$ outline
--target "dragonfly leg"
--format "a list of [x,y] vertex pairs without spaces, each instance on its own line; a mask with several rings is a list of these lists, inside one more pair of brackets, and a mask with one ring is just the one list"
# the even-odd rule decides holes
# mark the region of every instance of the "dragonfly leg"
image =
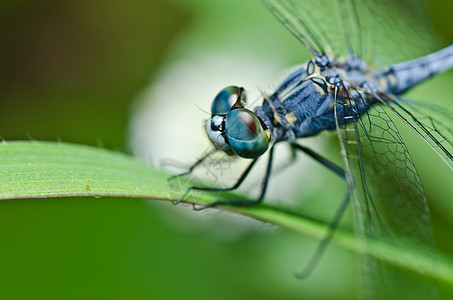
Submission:
[[319,243],[316,250],[309,260],[307,264],[304,269],[300,272],[294,273],[295,277],[299,279],[304,279],[309,277],[316,267],[320,261],[326,250],[335,232],[348,205],[350,197],[349,196],[349,191],[346,195],[336,212],[334,217],[329,225],[327,232],[323,239]]
[[255,158],[249,165],[241,175],[237,182],[231,187],[227,188],[214,188],[204,187],[190,186],[186,191],[183,196],[179,198],[176,202],[176,204],[177,204],[184,200],[184,198],[188,195],[191,190],[212,191],[216,192],[229,191],[237,189],[242,183],[245,179],[255,164],[258,159],[259,158]]
[[295,149],[302,151],[335,173],[341,177],[346,180],[345,173],[343,169],[327,159],[323,157],[309,148],[298,144],[293,142],[292,147]]
[[170,181],[176,178],[187,175],[193,172],[194,169],[198,166],[207,158],[215,152],[217,151],[217,149],[213,149],[207,153],[196,161],[188,170],[182,173],[170,176],[167,180]]
[[290,156],[291,155],[287,161],[273,168],[272,174],[274,175],[279,173],[285,170],[290,166],[292,166],[295,161],[297,160],[297,156],[296,149],[293,147],[290,148],[291,152]]
[[[243,206],[251,206],[256,205],[262,202],[264,198],[267,188],[271,172],[274,149],[275,143],[270,149],[269,154],[269,158],[268,162],[265,176],[262,185],[260,194],[258,198],[254,200],[221,200],[215,201],[209,204],[197,207],[194,204],[194,210],[200,211],[201,210],[219,205]],[[249,166],[243,173],[237,182],[233,187],[224,189],[202,189],[209,191],[228,191],[236,189],[242,183],[257,160],[259,158],[255,158]]]
[[[308,277],[313,271],[320,261],[326,249],[332,238],[334,233],[337,228],[346,209],[348,205],[350,197],[349,196],[349,191],[346,195],[342,201],[333,218],[328,228],[327,232],[325,236],[318,245],[316,250],[313,255],[310,259],[305,267],[301,272],[295,273],[295,276],[300,279],[304,279]],[[346,181],[345,173],[343,169],[310,149],[304,146],[295,143],[291,145],[295,148],[302,151],[335,173],[341,177]]]

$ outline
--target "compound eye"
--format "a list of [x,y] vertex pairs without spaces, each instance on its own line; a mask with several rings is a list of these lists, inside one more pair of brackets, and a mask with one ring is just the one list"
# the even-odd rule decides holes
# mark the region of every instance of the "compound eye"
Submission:
[[228,142],[232,150],[239,156],[245,158],[256,158],[263,154],[268,149],[270,138],[270,131],[262,121],[252,112],[244,108],[237,108],[231,110],[227,115],[225,121],[225,130]]
[[212,103],[211,110],[212,115],[224,115],[228,113],[233,106],[237,105],[242,107],[245,103],[245,94],[244,89],[236,86],[228,86],[220,91],[215,98]]
[[221,116],[216,115],[206,121],[205,128],[205,130],[211,143],[217,148],[223,151],[227,154],[230,155],[234,155],[234,153],[226,141],[223,132],[222,125],[224,118],[225,117]]

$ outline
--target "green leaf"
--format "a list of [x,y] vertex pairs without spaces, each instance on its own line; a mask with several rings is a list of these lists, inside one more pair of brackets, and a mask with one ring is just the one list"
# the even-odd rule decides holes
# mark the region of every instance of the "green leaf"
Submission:
[[[41,142],[3,142],[0,146],[0,199],[34,198],[40,197],[88,196],[95,197],[110,196],[167,200],[172,200],[172,195],[180,195],[188,186],[183,185],[170,188],[167,179],[169,175],[153,168],[128,155],[99,148],[73,144]],[[407,247],[403,248],[380,241],[362,241],[351,232],[339,229],[335,233],[332,243],[360,254],[370,255],[384,262],[421,275],[431,277],[453,285],[453,261],[441,255],[434,265],[430,257],[425,257]],[[263,204],[258,206],[242,208],[236,207],[217,207],[221,209],[267,222],[292,230],[317,239],[322,239],[327,231],[327,225],[296,213]],[[190,194],[185,203],[208,203],[215,200],[242,196],[236,193],[204,193],[195,197]]]
[[161,172],[151,168],[127,155],[93,147],[61,143],[33,142],[4,142],[0,147],[0,154],[2,181],[0,185],[0,199],[73,196],[116,196],[164,199],[169,195],[166,188],[165,175]]

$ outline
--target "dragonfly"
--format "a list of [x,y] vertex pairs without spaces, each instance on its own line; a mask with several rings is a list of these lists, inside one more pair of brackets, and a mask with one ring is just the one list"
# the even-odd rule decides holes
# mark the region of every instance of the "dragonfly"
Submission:
[[[214,192],[235,190],[243,183],[261,157],[268,152],[267,165],[259,196],[252,200],[221,200],[193,208],[199,210],[222,205],[243,206],[258,205],[263,201],[272,172],[272,164],[276,145],[287,142],[294,151],[303,152],[345,180],[349,189],[329,227],[329,231],[300,277],[304,277],[312,271],[333,235],[348,204],[352,200],[355,227],[358,235],[366,240],[382,240],[406,249],[413,249],[436,260],[428,205],[419,176],[409,151],[395,122],[396,118],[416,133],[453,171],[453,116],[442,109],[403,97],[404,93],[429,78],[453,68],[453,45],[428,55],[423,24],[418,27],[406,20],[416,19],[420,23],[423,7],[413,1],[396,3],[386,0],[261,0],[276,18],[314,56],[309,61],[296,67],[271,94],[262,93],[263,103],[252,110],[246,108],[246,90],[239,86],[229,86],[218,92],[211,105],[211,116],[205,123],[206,133],[214,148],[194,163],[186,172],[172,177],[188,175],[214,153],[220,151],[232,156],[251,160],[249,164],[232,187],[224,188],[212,188],[192,186],[174,203],[181,203],[192,190],[201,190]],[[431,298],[436,292],[433,286],[369,256],[363,255],[364,290],[367,297],[383,299],[395,299],[401,292],[410,290],[417,298]],[[344,166],[339,166],[302,144],[303,139],[317,135],[324,131],[333,131],[338,137]],[[411,39],[404,37],[412,31]]]

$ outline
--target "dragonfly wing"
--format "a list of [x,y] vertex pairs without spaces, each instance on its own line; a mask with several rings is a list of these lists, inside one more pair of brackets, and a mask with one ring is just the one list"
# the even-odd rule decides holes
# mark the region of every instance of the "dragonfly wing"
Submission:
[[[335,97],[335,113],[337,125],[337,131],[342,149],[348,183],[351,191],[356,230],[366,241],[383,241],[398,248],[430,258],[435,262],[435,255],[429,211],[423,189],[417,172],[405,144],[383,105],[376,105],[369,107],[370,98],[361,91],[339,88]],[[372,298],[383,299],[430,299],[435,290],[429,283],[423,282],[414,275],[368,256],[363,256],[363,265],[365,290]],[[402,252],[395,251],[394,255],[401,255]]]
[[345,44],[342,38],[341,30],[338,26],[336,15],[336,10],[334,1],[328,0],[309,0],[305,1],[287,0],[262,0],[267,7],[288,30],[311,52],[317,56],[325,54],[333,49],[340,49],[344,48]]
[[407,99],[397,96],[386,94],[381,94],[376,97],[388,107],[420,136],[424,141],[428,143],[431,147],[444,161],[453,170],[453,114],[446,111],[445,109]]
[[377,67],[415,58],[429,53],[432,49],[432,40],[431,27],[428,20],[425,7],[422,0],[274,0],[262,0],[267,7],[288,30],[310,51],[315,55],[326,54],[338,57],[353,54],[367,60],[373,59],[373,64]]
[[337,6],[346,40],[350,43],[350,47],[355,54],[364,59],[371,62],[375,67],[380,67],[402,61],[414,59],[432,52],[433,42],[430,23],[428,18],[427,9],[423,1],[413,0],[335,0]]

